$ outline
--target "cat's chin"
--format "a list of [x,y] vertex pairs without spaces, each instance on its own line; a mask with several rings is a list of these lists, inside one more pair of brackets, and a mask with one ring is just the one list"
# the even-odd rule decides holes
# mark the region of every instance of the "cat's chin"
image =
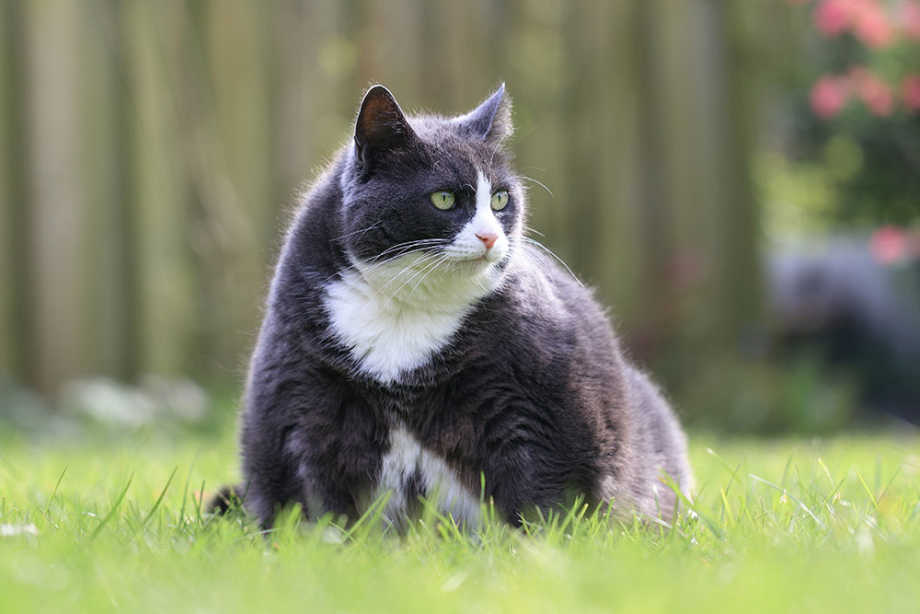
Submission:
[[480,254],[472,254],[460,256],[452,256],[450,262],[454,264],[478,267],[485,269],[491,266],[499,264],[505,257],[505,252],[488,252]]
[[455,257],[450,258],[450,262],[454,264],[467,265],[487,265],[491,263],[485,255],[469,255],[471,256]]
[[486,274],[500,261],[492,261],[484,255],[483,256],[463,258],[461,259],[451,259],[451,267],[458,271],[475,276]]

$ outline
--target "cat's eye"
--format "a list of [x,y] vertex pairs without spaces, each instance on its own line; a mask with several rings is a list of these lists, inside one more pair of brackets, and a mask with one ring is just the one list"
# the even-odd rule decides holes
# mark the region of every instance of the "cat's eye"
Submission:
[[492,195],[491,200],[491,208],[496,211],[499,211],[505,208],[509,201],[509,195],[507,191],[502,190],[497,192]]
[[453,193],[446,191],[438,191],[431,194],[430,198],[433,205],[440,210],[448,210],[454,207],[455,201],[455,196]]

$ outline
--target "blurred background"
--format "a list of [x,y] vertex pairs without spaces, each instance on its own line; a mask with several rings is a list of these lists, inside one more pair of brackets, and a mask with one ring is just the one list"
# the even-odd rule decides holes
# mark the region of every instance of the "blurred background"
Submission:
[[133,426],[160,420],[196,421],[233,416],[274,259],[297,195],[349,135],[362,91],[376,81],[388,85],[406,109],[464,113],[504,80],[514,101],[514,150],[519,171],[530,178],[531,227],[609,306],[628,352],[661,381],[687,423],[724,431],[817,433],[846,427],[918,422],[920,410],[920,0],[617,0],[334,1],[176,0],[1,0],[0,37],[0,419],[20,426],[76,412]]

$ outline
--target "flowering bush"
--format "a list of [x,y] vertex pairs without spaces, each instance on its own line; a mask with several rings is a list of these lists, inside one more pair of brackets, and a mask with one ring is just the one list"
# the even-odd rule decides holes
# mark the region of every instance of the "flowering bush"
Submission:
[[823,169],[822,179],[833,221],[865,227],[892,223],[904,225],[920,222],[920,0],[787,0],[814,27],[810,36],[808,72],[814,76],[798,122],[798,143],[804,159]]
[[[878,0],[819,0],[814,7],[813,18],[816,29],[825,37],[832,38],[849,34],[870,51],[882,52],[896,46],[920,46],[920,0],[901,0],[897,2],[882,2]],[[877,116],[886,117],[892,114],[897,103],[902,105],[905,111],[913,113],[920,112],[920,72],[910,72],[911,66],[898,66],[891,82],[866,65],[852,65],[845,73],[820,77],[811,90],[811,107],[820,118],[829,119],[839,114],[850,99],[860,101],[868,111]],[[801,0],[791,0],[797,4],[807,4]]]

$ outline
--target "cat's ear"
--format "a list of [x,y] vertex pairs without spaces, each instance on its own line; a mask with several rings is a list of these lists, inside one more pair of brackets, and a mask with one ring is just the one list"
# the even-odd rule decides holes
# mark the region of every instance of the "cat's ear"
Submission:
[[373,85],[364,96],[356,122],[354,136],[357,158],[364,166],[371,166],[383,155],[394,150],[405,149],[416,139],[415,135],[406,118],[395,99],[388,89],[381,85]]
[[472,111],[455,119],[463,132],[468,135],[497,144],[511,135],[513,131],[511,116],[511,103],[509,98],[505,93],[505,84],[501,83],[497,90]]

